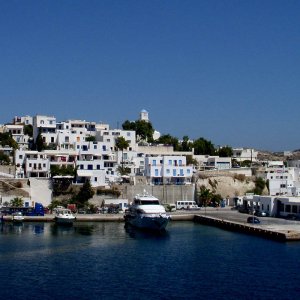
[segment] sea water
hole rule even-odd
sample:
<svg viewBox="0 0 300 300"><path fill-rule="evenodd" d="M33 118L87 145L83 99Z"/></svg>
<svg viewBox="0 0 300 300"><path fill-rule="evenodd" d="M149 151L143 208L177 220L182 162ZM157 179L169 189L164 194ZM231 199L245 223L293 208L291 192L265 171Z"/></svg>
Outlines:
<svg viewBox="0 0 300 300"><path fill-rule="evenodd" d="M21 225L3 224L0 232L0 295L1 299L210 299L295 299L300 297L300 242L281 243L257 237L240 234L189 222L173 222L169 224L166 233L158 234L131 229L125 229L123 223L77 223L72 227L59 227L50 223L25 223Z"/></svg>

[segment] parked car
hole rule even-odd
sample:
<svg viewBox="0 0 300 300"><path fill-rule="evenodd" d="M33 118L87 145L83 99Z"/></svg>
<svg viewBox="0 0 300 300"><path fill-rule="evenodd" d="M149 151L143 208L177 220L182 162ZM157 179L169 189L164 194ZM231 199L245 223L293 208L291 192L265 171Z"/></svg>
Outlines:
<svg viewBox="0 0 300 300"><path fill-rule="evenodd" d="M294 214L288 214L286 217L286 219L291 220L298 220L298 217Z"/></svg>
<svg viewBox="0 0 300 300"><path fill-rule="evenodd" d="M260 224L260 220L256 217L255 216L251 216L247 218L247 223L256 224Z"/></svg>
<svg viewBox="0 0 300 300"><path fill-rule="evenodd" d="M255 214L256 216L263 217L267 216L266 212L260 211L256 211Z"/></svg>

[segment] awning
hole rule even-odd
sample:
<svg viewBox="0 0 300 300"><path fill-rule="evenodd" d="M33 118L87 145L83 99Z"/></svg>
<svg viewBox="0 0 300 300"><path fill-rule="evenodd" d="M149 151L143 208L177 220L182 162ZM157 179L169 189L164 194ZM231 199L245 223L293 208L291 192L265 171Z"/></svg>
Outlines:
<svg viewBox="0 0 300 300"><path fill-rule="evenodd" d="M93 176L93 172L89 170L77 170L77 175L80 177L91 177Z"/></svg>

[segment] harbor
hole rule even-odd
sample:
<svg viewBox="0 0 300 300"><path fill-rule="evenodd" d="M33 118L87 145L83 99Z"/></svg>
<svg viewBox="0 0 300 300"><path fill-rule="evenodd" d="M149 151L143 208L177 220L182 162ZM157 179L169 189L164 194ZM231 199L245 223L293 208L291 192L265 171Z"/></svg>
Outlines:
<svg viewBox="0 0 300 300"><path fill-rule="evenodd" d="M189 221L206 225L217 227L225 230L258 236L268 239L286 242L293 241L300 241L300 222L281 218L262 217L260 218L261 224L251 224L247 223L247 218L249 215L240 213L228 207L226 208L203 208L198 211L181 210L170 213L171 218L171 222ZM117 214L76 214L76 222L124 222L124 216L122 212ZM55 215L51 214L47 214L43 216L24 216L24 222L54 222ZM11 221L11 216L3 216L3 221L7 222Z"/></svg>

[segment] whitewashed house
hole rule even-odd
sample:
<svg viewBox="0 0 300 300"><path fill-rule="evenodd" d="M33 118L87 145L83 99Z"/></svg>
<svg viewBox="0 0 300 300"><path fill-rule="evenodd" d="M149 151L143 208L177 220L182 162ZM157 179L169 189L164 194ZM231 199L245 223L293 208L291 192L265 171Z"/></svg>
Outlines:
<svg viewBox="0 0 300 300"><path fill-rule="evenodd" d="M18 124L29 125L33 125L33 118L30 116L26 116L18 117L20 116L15 116L13 119L13 124Z"/></svg>
<svg viewBox="0 0 300 300"><path fill-rule="evenodd" d="M206 168L211 169L222 170L231 169L231 158L229 157L210 156L209 156L207 159L206 166Z"/></svg>
<svg viewBox="0 0 300 300"><path fill-rule="evenodd" d="M6 132L10 133L12 137L17 143L19 147L20 148L24 149L28 149L29 138L30 138L29 136L24 134L24 125L22 124L7 124L5 125L4 126L4 132Z"/></svg>
<svg viewBox="0 0 300 300"><path fill-rule="evenodd" d="M34 151L26 151L25 162L25 169L26 177L46 177L46 178L50 177L50 166L49 161L47 155L42 152Z"/></svg>
<svg viewBox="0 0 300 300"><path fill-rule="evenodd" d="M77 183L83 183L89 179L92 186L104 186L112 182L117 181L118 177L116 169L117 169L117 159L115 151L111 151L110 147L106 143L102 142L84 142L80 143L76 143L76 149L78 152L78 159L76 163L77 167Z"/></svg>
<svg viewBox="0 0 300 300"><path fill-rule="evenodd" d="M38 134L41 133L43 141L47 146L51 145L55 148L57 141L56 122L56 118L53 116L47 116L37 115L33 117L33 135L34 141L36 141Z"/></svg>
<svg viewBox="0 0 300 300"><path fill-rule="evenodd" d="M193 166L186 166L186 156L145 156L145 175L149 183L154 185L163 184L190 184L192 179L193 171Z"/></svg>
<svg viewBox="0 0 300 300"><path fill-rule="evenodd" d="M257 203L257 207L259 208L259 211L267 213L269 216L274 217L286 217L289 215L293 215L297 217L300 217L300 197L284 196L264 196L254 195L253 198L254 203Z"/></svg>
<svg viewBox="0 0 300 300"><path fill-rule="evenodd" d="M232 149L233 153L232 158L238 161L239 162L246 161L257 162L258 151L255 150L250 148L234 148Z"/></svg>
<svg viewBox="0 0 300 300"><path fill-rule="evenodd" d="M300 170L299 168L289 167L284 166L283 162L279 161L272 162L268 162L268 166L265 170L264 179L269 181L269 195L273 196L280 195L287 195L291 196L300 194L300 178L299 174Z"/></svg>

